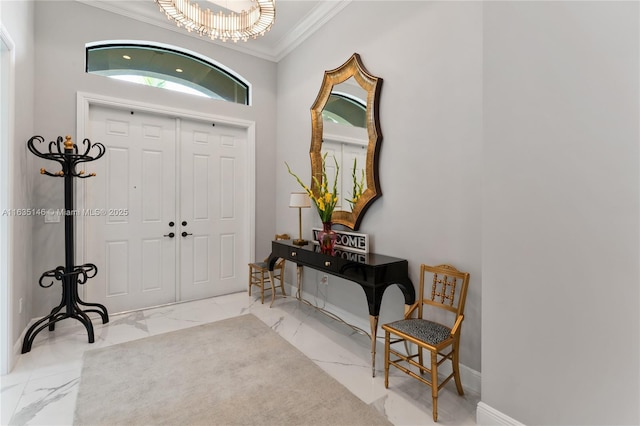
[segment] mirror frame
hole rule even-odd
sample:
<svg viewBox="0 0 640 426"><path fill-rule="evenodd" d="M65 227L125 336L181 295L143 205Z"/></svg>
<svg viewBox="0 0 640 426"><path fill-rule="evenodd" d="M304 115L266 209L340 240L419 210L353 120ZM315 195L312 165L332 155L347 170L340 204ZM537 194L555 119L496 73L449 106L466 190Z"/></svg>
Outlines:
<svg viewBox="0 0 640 426"><path fill-rule="evenodd" d="M335 210L332 215L332 222L343 225L353 230L358 230L365 212L372 203L382 195L378 174L378 159L382 136L379 120L379 97L383 79L370 74L365 68L358 53L354 53L344 64L335 69L325 71L321 88L317 97L311 108L312 130L312 137L310 151L312 177L314 177L321 183L322 177L322 159L323 125L322 112L328 101L334 86L354 77L360 86L367 92L366 111L368 142L365 168L366 189L351 211ZM311 190L316 194L318 189L313 178Z"/></svg>

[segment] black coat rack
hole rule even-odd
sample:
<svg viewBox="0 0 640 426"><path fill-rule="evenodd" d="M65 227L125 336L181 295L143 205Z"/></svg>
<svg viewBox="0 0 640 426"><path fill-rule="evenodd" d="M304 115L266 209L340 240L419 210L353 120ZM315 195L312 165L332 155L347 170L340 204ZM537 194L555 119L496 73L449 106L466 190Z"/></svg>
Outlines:
<svg viewBox="0 0 640 426"><path fill-rule="evenodd" d="M44 288L52 287L55 279L62 282L62 299L59 305L51 310L50 314L34 323L28 330L24 338L22 349L23 354L29 352L35 337L39 332L48 327L51 332L55 329L55 323L67 318L73 318L81 322L87 330L89 344L95 341L92 322L87 313L92 312L100 315L104 324L109 322L107 310L105 306L95 303L87 303L81 300L78 293L78 284L82 285L97 274L96 264L88 263L80 265L74 265L74 219L76 215L74 203L73 178L86 178L95 176L95 173L85 174L84 170L77 171L76 166L81 163L92 162L102 157L105 153L105 146L99 143L92 144L87 138L82 141L82 148L83 152L79 152L78 146L72 141L70 136L66 136L65 141L60 137L48 144L48 152L42 152L35 146L44 143L44 138L40 136L33 136L27 143L28 149L35 155L41 158L58 162L63 169L56 173L51 173L42 168L39 173L49 176L64 178L65 217L65 266L59 266L55 269L44 272L39 279L39 285ZM89 308L83 310L80 305Z"/></svg>

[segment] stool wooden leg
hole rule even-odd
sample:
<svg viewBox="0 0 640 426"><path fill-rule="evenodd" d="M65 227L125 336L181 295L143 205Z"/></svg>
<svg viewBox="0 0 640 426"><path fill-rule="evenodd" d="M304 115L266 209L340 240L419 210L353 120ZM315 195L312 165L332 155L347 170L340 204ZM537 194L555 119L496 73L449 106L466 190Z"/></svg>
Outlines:
<svg viewBox="0 0 640 426"><path fill-rule="evenodd" d="M282 292L282 295L286 297L287 296L286 293L284 285L284 270L281 270L279 279L280 283L280 287Z"/></svg>
<svg viewBox="0 0 640 426"><path fill-rule="evenodd" d="M271 287L272 294L272 298L271 302L270 307L272 306L275 300L275 295L274 276L273 271L269 271L269 279Z"/></svg>

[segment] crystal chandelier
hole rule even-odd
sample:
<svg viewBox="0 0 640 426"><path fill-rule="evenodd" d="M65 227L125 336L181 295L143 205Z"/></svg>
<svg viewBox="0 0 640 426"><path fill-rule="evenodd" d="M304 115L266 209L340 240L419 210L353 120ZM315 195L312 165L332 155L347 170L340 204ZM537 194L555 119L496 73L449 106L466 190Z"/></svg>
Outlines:
<svg viewBox="0 0 640 426"><path fill-rule="evenodd" d="M168 18L174 20L178 27L185 27L188 32L194 31L202 36L209 36L212 40L219 39L225 42L230 39L236 42L240 40L247 41L250 37L254 39L265 34L271 27L275 19L275 0L250 0L254 4L247 10L243 10L237 13L232 11L227 14L220 11L216 13L208 9L203 9L197 2L188 0L155 0L161 11L165 13Z"/></svg>

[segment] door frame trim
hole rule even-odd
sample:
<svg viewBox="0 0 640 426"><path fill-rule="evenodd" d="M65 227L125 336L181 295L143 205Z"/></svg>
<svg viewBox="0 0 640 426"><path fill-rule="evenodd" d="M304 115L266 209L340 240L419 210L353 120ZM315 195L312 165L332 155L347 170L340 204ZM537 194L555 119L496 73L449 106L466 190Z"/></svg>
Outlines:
<svg viewBox="0 0 640 426"><path fill-rule="evenodd" d="M14 288L15 284L14 269L15 256L12 249L14 245L13 218L11 214L0 218L0 375L6 375L13 369L19 354L15 349L20 347L20 335L14 342L13 337L13 331L20 319L15 314ZM0 135L0 152L2 156L1 170L3 198L0 207L5 208L15 208L13 184L14 178L14 146L15 118L15 81L16 47L14 42L4 24L0 20L0 42L7 47L6 57L8 64L6 71L7 85L7 91L2 93L2 102L6 107L7 127L4 131L5 138Z"/></svg>
<svg viewBox="0 0 640 426"><path fill-rule="evenodd" d="M248 226L245 243L246 259L254 259L255 255L255 191L256 187L255 168L256 122L247 120L212 114L204 114L198 111L173 108L161 105L139 102L128 99L119 98L78 91L76 102L77 125L76 134L76 144L83 140L89 131L89 110L91 105L104 106L121 109L131 109L161 115L167 115L182 119L212 121L246 130L247 136L247 143L245 147L247 190L245 196L245 204L247 208L245 214L245 220ZM76 262L80 264L85 263L84 254L85 249L84 244L85 239L84 230L85 225L81 214L76 219ZM85 204L85 185L82 179L76 179L76 209L83 211ZM80 288L81 295L84 296L84 288Z"/></svg>

